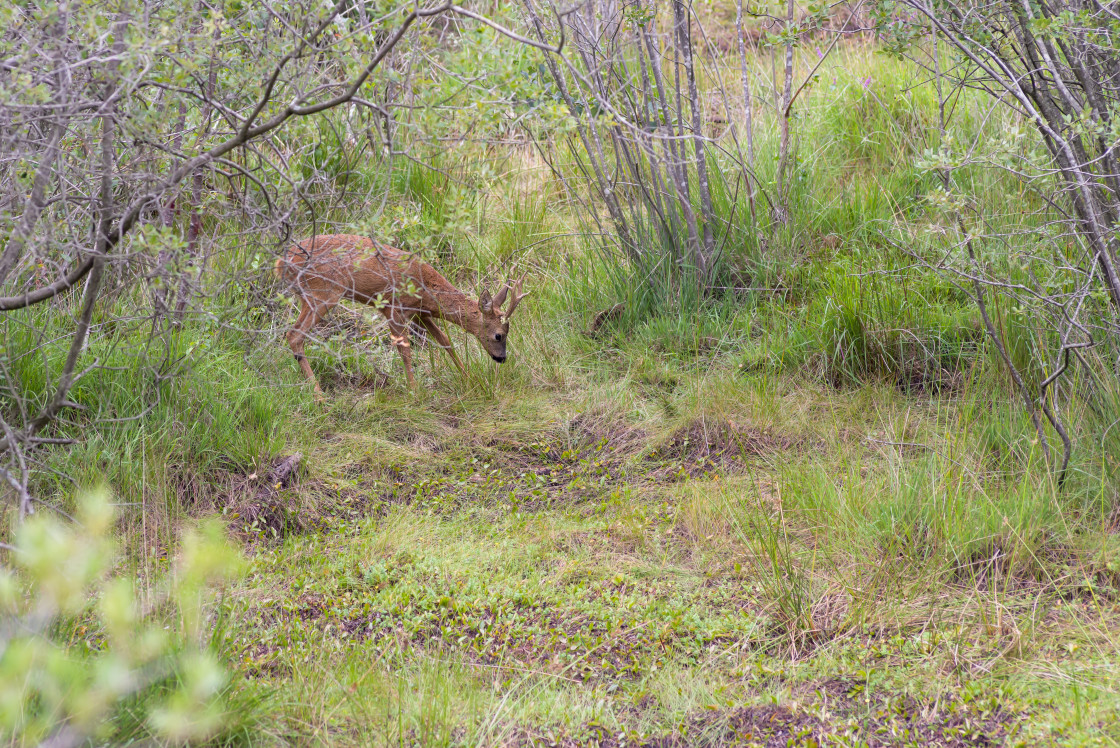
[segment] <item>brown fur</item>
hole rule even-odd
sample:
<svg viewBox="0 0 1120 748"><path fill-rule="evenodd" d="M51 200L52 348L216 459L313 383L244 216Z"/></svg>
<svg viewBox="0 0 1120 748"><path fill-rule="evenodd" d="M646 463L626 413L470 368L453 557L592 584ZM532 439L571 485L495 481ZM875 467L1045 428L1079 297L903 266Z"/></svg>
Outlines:
<svg viewBox="0 0 1120 748"><path fill-rule="evenodd" d="M434 320L442 319L458 325L477 338L490 356L500 363L505 361L509 318L522 297L519 280L512 287L513 295L506 313L499 309L511 288L508 284L492 299L485 290L477 301L458 290L434 268L411 254L361 236L340 234L316 236L293 245L277 259L275 274L293 289L302 302L301 313L286 338L307 379L313 381L317 396L321 396L320 387L303 353L306 335L342 300L351 300L375 306L387 319L392 339L404 362L409 387L414 385L408 329L410 320L416 320L439 345L447 350L459 370L465 374L465 369L453 349L450 339Z"/></svg>

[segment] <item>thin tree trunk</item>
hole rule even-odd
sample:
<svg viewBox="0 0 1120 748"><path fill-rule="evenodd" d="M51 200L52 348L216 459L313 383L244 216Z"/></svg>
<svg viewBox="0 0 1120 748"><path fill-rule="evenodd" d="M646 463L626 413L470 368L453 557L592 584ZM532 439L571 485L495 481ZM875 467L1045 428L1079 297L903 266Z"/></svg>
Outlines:
<svg viewBox="0 0 1120 748"><path fill-rule="evenodd" d="M748 69L746 36L743 24L743 0L737 0L736 27L740 60L741 83L743 92L745 137L747 148L747 160L749 175L747 181L749 205L753 221L756 212L755 201L755 181L753 177L755 166L753 123L753 106Z"/></svg>
<svg viewBox="0 0 1120 748"><path fill-rule="evenodd" d="M32 180L32 188L24 206L20 219L9 237L3 253L0 257L0 285L4 282L21 258L26 245L37 222L45 202L47 184L52 180L54 164L59 153L61 137L66 128L62 121L55 123Z"/></svg>
<svg viewBox="0 0 1120 748"><path fill-rule="evenodd" d="M695 162L698 179L698 189L703 219L701 228L703 240L703 248L697 257L697 263L701 276L702 282L706 282L715 254L715 244L712 230L713 212L707 166L704 140L702 111L700 106L693 59L690 28L691 8L686 9L682 0L674 0L674 11L677 18L678 40L682 54L689 87L689 99L692 116L692 135L695 152Z"/></svg>
<svg viewBox="0 0 1120 748"><path fill-rule="evenodd" d="M788 0L787 13L784 77L782 102L778 111L780 127L780 148L777 175L777 199L776 222L784 224L789 220L789 197L787 193L787 178L790 133L789 122L790 114L789 110L792 94L793 56L793 33L795 6L794 0Z"/></svg>
<svg viewBox="0 0 1120 748"><path fill-rule="evenodd" d="M604 54L600 55L603 45L609 44L613 45L613 39L605 37L598 22L600 15L594 0L587 3L587 22L586 33L576 36L574 44L588 74L589 80L593 87L592 95L603 101L610 101L610 90L608 82L616 77L612 65L614 54L609 50ZM623 161L631 162L627 141L621 130L621 125L614 124L607 126L606 133L610 140L615 161L615 172L609 182L612 186L618 184L618 176L629 170L623 166ZM597 150L597 154L606 174L606 160L608 153L604 151L598 124L594 118L589 118L589 125ZM635 207L631 202L630 207L631 217L634 218ZM606 65L606 76L603 75L603 61ZM622 211L624 203L620 201L618 210ZM640 224L636 221L630 224L636 228Z"/></svg>
<svg viewBox="0 0 1120 748"><path fill-rule="evenodd" d="M743 93L745 134L747 149L748 166L753 172L754 166L753 107L748 68L746 36L742 21L743 5L743 0L737 0L736 26L740 59L741 84ZM754 193L753 185L751 191L752 198Z"/></svg>
<svg viewBox="0 0 1120 748"><path fill-rule="evenodd" d="M569 92L561 71L552 56L546 53L545 60L560 93L577 124L576 131L586 152L613 223L627 254L632 258L638 258L638 248L632 240L626 221L611 184L606 179L601 160L596 158L596 153L601 153L601 143L598 138L597 128L591 132L596 141L596 150L592 149L587 130L580 122L580 114ZM543 43L546 39L543 25L530 0L523 1L538 37Z"/></svg>
<svg viewBox="0 0 1120 748"><path fill-rule="evenodd" d="M669 136L663 139L667 150L670 175L675 187L679 207L684 216L688 232L688 240L690 249L699 246L699 233L695 213L692 207L689 192L688 178L683 156L679 154L678 146L673 126L673 119L660 64L662 53L660 45L655 43L654 38L644 23L641 28L658 96L664 127L668 128ZM679 147L684 147L682 142Z"/></svg>
<svg viewBox="0 0 1120 748"><path fill-rule="evenodd" d="M59 108L52 124L52 130L32 179L32 188L25 202L18 222L9 236L0 259L0 286L4 283L21 258L27 243L37 223L46 199L46 186L51 182L55 163L60 151L60 141L68 126L67 116L63 112L63 106L67 97L69 74L59 72L55 78L55 90L51 102ZM61 8L53 32L58 44L64 44L67 36L69 15L65 8ZM10 121L4 124L10 127ZM63 57L61 50L57 53Z"/></svg>
<svg viewBox="0 0 1120 748"><path fill-rule="evenodd" d="M980 280L981 269L974 250L971 238L962 219L958 214L957 219L959 229L965 237L965 244L972 265L976 274L972 282L978 309L987 332L996 347L1021 395L1039 439L1047 464L1051 463L1051 451L1039 415L1039 410L1017 368L1012 361L987 311L983 286Z"/></svg>
<svg viewBox="0 0 1120 748"><path fill-rule="evenodd" d="M686 144L685 140L686 126L684 122L684 114L681 77L680 44L677 36L676 23L674 22L673 34L669 35L672 40L674 81L676 110L676 121L671 131L672 137L679 140L678 145L679 162L678 169L679 187L688 206L690 235L690 250L694 257L699 257L703 251L699 234L699 227L691 201L691 191ZM673 0L675 12L678 0Z"/></svg>
<svg viewBox="0 0 1120 748"><path fill-rule="evenodd" d="M201 264L199 253L199 241L201 232L202 218L201 210L204 175L203 169L198 169L192 177L192 186L191 211L187 234L187 248L188 266L183 270L178 297L176 301L175 318L177 322L181 322L191 297L191 278L190 269ZM214 93L217 72L213 54L209 66L206 94L201 113L199 146L209 134L212 111L211 99ZM220 35L220 26L215 26L213 41L216 45Z"/></svg>
<svg viewBox="0 0 1120 748"><path fill-rule="evenodd" d="M102 131L100 145L101 168L92 264L85 281L78 318L64 365L53 397L24 431L23 438L31 437L52 421L59 411L70 405L69 396L70 390L83 374L77 370L78 361L87 344L94 308L98 299L104 277L105 260L110 243L109 238L114 210L113 191L116 162L116 108L113 102L115 80L106 86L101 123ZM111 80L115 78L124 49L124 27L128 18L121 12L113 28L117 40L113 48L115 58L108 67ZM30 510L29 499L20 504L20 517L24 517ZM9 443L9 449L18 450L20 445Z"/></svg>
<svg viewBox="0 0 1120 748"><path fill-rule="evenodd" d="M659 213L667 218L674 248L681 237L681 230L679 216L677 210L665 210L664 198L668 195L662 175L659 157L655 143L658 115L655 103L646 56L643 51L642 32L635 24L634 35L642 84L643 117L649 134L643 138L642 145L647 157L654 188L655 197L654 202Z"/></svg>

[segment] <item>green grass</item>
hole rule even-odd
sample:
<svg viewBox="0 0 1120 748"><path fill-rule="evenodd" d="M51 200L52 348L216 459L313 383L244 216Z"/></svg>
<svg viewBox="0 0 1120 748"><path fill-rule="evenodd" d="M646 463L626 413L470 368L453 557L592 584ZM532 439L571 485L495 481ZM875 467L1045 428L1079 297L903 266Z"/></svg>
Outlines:
<svg viewBox="0 0 1120 748"><path fill-rule="evenodd" d="M1060 495L1035 470L1008 475L984 468L967 423L950 432L895 393L847 393L798 389L798 408L784 408L753 382L683 376L670 414L644 415L639 429L631 412L657 406L599 396L565 405L524 392L530 403L429 400L421 420L396 403L365 400L362 428L321 449L327 462L348 454L335 490L361 494L368 513L320 535L297 535L257 551L252 577L228 604L233 628L225 645L251 691L270 694L286 734L315 742L501 744L521 737L588 739L600 730L648 739L682 734L687 743L762 714L820 735L871 737L881 727L941 741L964 729L1000 742L1010 734L1027 744L1088 732L1116 706L1109 662L1117 606L1097 580L1111 575L1104 558L1118 551L1090 494ZM952 457L912 455L865 438L958 445ZM1067 707L1076 673L1095 673L1076 713Z"/></svg>

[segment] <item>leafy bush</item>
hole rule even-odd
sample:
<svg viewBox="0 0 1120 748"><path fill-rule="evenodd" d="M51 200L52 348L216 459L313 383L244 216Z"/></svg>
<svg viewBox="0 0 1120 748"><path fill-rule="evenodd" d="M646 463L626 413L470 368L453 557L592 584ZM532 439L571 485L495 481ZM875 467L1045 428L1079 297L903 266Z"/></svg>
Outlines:
<svg viewBox="0 0 1120 748"><path fill-rule="evenodd" d="M223 665L204 642L206 592L216 583L231 579L240 566L237 554L224 540L220 525L211 522L184 534L178 559L163 585L138 591L135 578L109 575L118 556L113 538L113 507L104 493L92 493L81 500L78 525L66 525L52 516L36 515L17 528L0 576L0 728L13 745L76 745L88 739L111 736L115 711L126 701L141 703L147 728L158 738L175 741L208 737L222 725L224 711L219 696L227 680Z"/></svg>

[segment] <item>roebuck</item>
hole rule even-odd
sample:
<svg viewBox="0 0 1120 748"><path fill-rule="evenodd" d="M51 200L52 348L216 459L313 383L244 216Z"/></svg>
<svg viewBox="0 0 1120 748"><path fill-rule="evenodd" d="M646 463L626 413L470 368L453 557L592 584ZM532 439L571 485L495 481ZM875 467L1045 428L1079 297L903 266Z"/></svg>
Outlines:
<svg viewBox="0 0 1120 748"><path fill-rule="evenodd" d="M303 305L298 319L287 335L288 342L303 372L314 385L317 397L321 397L321 389L304 355L304 343L309 332L344 298L375 306L387 319L391 338L404 362L409 388L414 386L408 330L410 321L416 320L438 345L447 350L457 367L465 375L465 369L452 347L451 340L434 320L442 319L458 325L477 338L488 354L499 363L505 362L509 319L526 293L521 293L521 280L506 284L492 297L485 289L477 300L461 292L430 265L408 253L361 236L339 234L316 236L293 245L278 258L275 267L277 276L292 287ZM508 307L501 311L507 295L510 299Z"/></svg>

